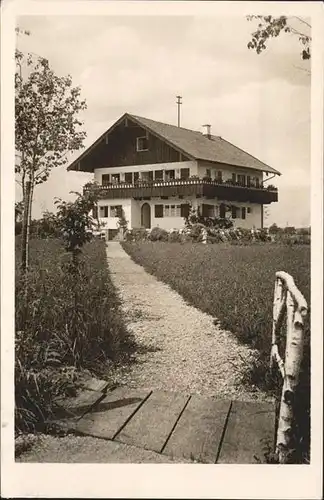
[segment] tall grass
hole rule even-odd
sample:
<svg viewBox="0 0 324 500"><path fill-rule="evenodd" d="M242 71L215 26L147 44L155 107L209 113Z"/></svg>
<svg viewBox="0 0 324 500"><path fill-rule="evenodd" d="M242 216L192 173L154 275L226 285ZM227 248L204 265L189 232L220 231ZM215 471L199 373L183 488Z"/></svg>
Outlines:
<svg viewBox="0 0 324 500"><path fill-rule="evenodd" d="M24 278L19 271L19 249L16 253L16 351L15 375L16 389L16 429L21 430L29 430L45 422L51 414L55 401L55 397L62 394L69 394L75 392L75 384L79 371L86 369L97 375L108 374L113 364L124 359L134 343L125 326L120 309L120 301L111 282L107 268L104 242L97 240L86 245L81 258L78 276L70 272L70 256L66 253L60 240L53 239L45 240L31 239L31 252L30 268L26 277L27 293L24 284Z"/></svg>
<svg viewBox="0 0 324 500"><path fill-rule="evenodd" d="M245 382L253 384L264 390L270 391L279 397L278 389L279 379L269 375L269 358L271 346L272 315L275 272L281 270L288 272L294 277L296 283L310 305L310 248L306 246L292 246L271 244L234 246L229 244L211 245L153 242L132 243L126 242L122 245L134 260L159 279L167 283L178 292L191 304L212 316L219 321L222 327L234 333L240 341L246 343L259 351L259 358L246 372ZM310 334L309 321L307 319L304 358L296 410L298 415L299 435L299 450L302 455L308 454L309 447L310 389ZM284 348L285 331L283 332L282 348Z"/></svg>

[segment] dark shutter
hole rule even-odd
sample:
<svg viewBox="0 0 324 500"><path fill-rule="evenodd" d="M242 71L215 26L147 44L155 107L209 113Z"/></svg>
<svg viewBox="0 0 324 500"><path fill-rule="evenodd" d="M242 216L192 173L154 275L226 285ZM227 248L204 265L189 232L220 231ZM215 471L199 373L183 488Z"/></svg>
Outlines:
<svg viewBox="0 0 324 500"><path fill-rule="evenodd" d="M139 172L134 172L134 182L138 181L139 177Z"/></svg>
<svg viewBox="0 0 324 500"><path fill-rule="evenodd" d="M155 218L163 218L163 205L155 205Z"/></svg>
<svg viewBox="0 0 324 500"><path fill-rule="evenodd" d="M246 208L244 207L242 207L241 216L242 219L246 219Z"/></svg>
<svg viewBox="0 0 324 500"><path fill-rule="evenodd" d="M126 173L125 174L125 182L132 184L132 173L130 172Z"/></svg>
<svg viewBox="0 0 324 500"><path fill-rule="evenodd" d="M226 216L226 208L224 204L220 204L220 218L224 219Z"/></svg>
<svg viewBox="0 0 324 500"><path fill-rule="evenodd" d="M103 174L102 177L102 185L106 185L109 184L110 179L110 175L108 174Z"/></svg>
<svg viewBox="0 0 324 500"><path fill-rule="evenodd" d="M250 187L251 183L251 177L249 176L247 176L247 186Z"/></svg>
<svg viewBox="0 0 324 500"><path fill-rule="evenodd" d="M188 217L189 215L190 205L188 204L181 204L181 217Z"/></svg>
<svg viewBox="0 0 324 500"><path fill-rule="evenodd" d="M235 219L236 219L237 213L237 207L233 206L231 208L232 214L232 218Z"/></svg>
<svg viewBox="0 0 324 500"><path fill-rule="evenodd" d="M236 182L236 174L234 173L232 173L232 181L235 182Z"/></svg>

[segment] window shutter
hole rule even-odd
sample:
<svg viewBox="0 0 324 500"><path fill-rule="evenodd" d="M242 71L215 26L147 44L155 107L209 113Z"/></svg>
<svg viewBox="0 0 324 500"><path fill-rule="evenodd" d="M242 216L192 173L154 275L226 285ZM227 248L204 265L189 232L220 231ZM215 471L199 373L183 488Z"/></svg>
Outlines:
<svg viewBox="0 0 324 500"><path fill-rule="evenodd" d="M241 210L243 211L241 213L242 219L246 219L246 208L244 207L243 206Z"/></svg>
<svg viewBox="0 0 324 500"><path fill-rule="evenodd" d="M162 204L160 205L155 205L155 218L163 218L163 206Z"/></svg>
<svg viewBox="0 0 324 500"><path fill-rule="evenodd" d="M235 219L236 219L237 215L237 207L233 206L231 208L232 214L232 218Z"/></svg>
<svg viewBox="0 0 324 500"><path fill-rule="evenodd" d="M181 217L187 217L189 216L189 212L190 208L189 204L181 204Z"/></svg>

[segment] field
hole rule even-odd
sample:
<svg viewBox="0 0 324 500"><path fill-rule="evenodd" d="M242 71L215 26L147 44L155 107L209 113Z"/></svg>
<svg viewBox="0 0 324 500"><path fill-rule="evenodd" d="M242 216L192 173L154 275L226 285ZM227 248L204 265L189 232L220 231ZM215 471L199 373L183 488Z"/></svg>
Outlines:
<svg viewBox="0 0 324 500"><path fill-rule="evenodd" d="M55 396L74 391L78 376L85 369L94 374L103 375L107 378L115 364L121 362L134 347L134 343L125 326L120 309L120 303L110 279L106 263L105 242L96 240L86 245L80 259L80 268L78 276L72 275L70 266L71 256L65 252L62 242L57 239L31 239L30 244L30 267L27 277L27 293L25 293L19 266L19 239L16 244L16 340L15 378L16 386L16 430L25 431L41 425L50 416Z"/></svg>
<svg viewBox="0 0 324 500"><path fill-rule="evenodd" d="M122 246L138 264L180 293L187 302L208 313L220 322L221 327L234 333L241 341L250 345L258 350L260 354L259 359L254 366L247 367L246 382L255 385L264 390L273 391L278 395L278 379L270 376L268 368L271 345L272 314L275 272L281 270L293 275L296 283L310 305L310 248L306 246L290 246L270 244L238 245L211 245L150 242L129 243L125 242ZM306 326L306 341L303 370L299 397L300 423L306 450L308 446L309 420L304 416L309 414L309 321Z"/></svg>

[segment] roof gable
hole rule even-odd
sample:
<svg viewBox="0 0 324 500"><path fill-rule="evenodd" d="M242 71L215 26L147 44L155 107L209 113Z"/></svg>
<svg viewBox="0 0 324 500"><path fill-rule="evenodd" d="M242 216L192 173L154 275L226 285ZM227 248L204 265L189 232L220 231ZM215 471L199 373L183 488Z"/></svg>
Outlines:
<svg viewBox="0 0 324 500"><path fill-rule="evenodd" d="M200 132L187 129L126 113L118 120L106 131L83 153L68 167L68 170L78 170L78 164L90 154L121 122L127 118L133 121L155 136L163 141L176 150L193 160L203 160L211 162L231 165L281 175L278 171L264 163L248 153L222 138L217 136L212 136L208 138Z"/></svg>

